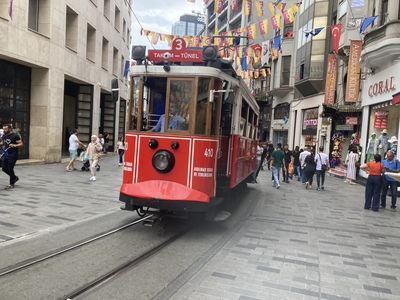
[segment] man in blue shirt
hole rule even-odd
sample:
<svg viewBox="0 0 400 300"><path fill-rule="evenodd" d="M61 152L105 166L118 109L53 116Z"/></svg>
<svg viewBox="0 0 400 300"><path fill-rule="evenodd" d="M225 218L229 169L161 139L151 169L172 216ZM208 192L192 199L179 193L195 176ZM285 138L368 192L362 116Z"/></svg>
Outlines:
<svg viewBox="0 0 400 300"><path fill-rule="evenodd" d="M391 210L396 212L397 190L398 186L398 182L394 179L386 175L386 181L387 182L382 185L381 197L381 208L385 208L386 206L386 200L387 192L390 185L391 195ZM394 155L393 151L389 150L388 152L387 150L387 158L381 162L385 166L385 171L390 172L398 173L400 171L399 168L399 164L397 159L394 159Z"/></svg>
<svg viewBox="0 0 400 300"><path fill-rule="evenodd" d="M170 130L178 130L179 128L178 126L182 124L187 121L183 118L183 117L176 113L176 110L174 105L170 105L169 112L168 126L167 129ZM165 114L161 115L157 123L150 131L155 132L159 132L163 133L164 132L165 124Z"/></svg>

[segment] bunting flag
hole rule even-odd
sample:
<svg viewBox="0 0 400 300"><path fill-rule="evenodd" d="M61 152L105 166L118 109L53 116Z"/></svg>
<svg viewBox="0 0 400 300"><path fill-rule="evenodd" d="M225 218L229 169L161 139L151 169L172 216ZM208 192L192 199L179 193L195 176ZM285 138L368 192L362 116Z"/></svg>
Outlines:
<svg viewBox="0 0 400 300"><path fill-rule="evenodd" d="M255 4L256 6L257 15L260 17L261 16L263 16L264 2L265 1L256 0Z"/></svg>
<svg viewBox="0 0 400 300"><path fill-rule="evenodd" d="M283 3L281 2L276 5L276 6L279 10L283 12L284 8L285 10L286 4L287 3Z"/></svg>
<svg viewBox="0 0 400 300"><path fill-rule="evenodd" d="M151 32L150 34L151 38L150 43L154 45L158 44L159 38L160 40L160 35L159 33Z"/></svg>
<svg viewBox="0 0 400 300"><path fill-rule="evenodd" d="M319 34L324 28L325 27L322 27L313 29L309 30L306 30L304 31L306 39L307 38L309 37L309 35L315 36Z"/></svg>
<svg viewBox="0 0 400 300"><path fill-rule="evenodd" d="M333 49L336 54L338 53L340 39L342 24L335 24L337 25L332 25L331 28L332 37Z"/></svg>
<svg viewBox="0 0 400 300"><path fill-rule="evenodd" d="M297 13L299 12L299 7L302 3L303 2L299 2L297 3L292 3L291 6L293 10Z"/></svg>
<svg viewBox="0 0 400 300"><path fill-rule="evenodd" d="M258 78L259 76L259 69L255 69L254 72L254 78Z"/></svg>
<svg viewBox="0 0 400 300"><path fill-rule="evenodd" d="M210 0L203 0L204 4L207 5L209 1Z"/></svg>
<svg viewBox="0 0 400 300"><path fill-rule="evenodd" d="M223 6L224 0L215 0L214 5L214 13L220 14L222 12L223 8Z"/></svg>
<svg viewBox="0 0 400 300"><path fill-rule="evenodd" d="M252 6L252 0L244 0L244 15L250 15L252 14L251 10Z"/></svg>
<svg viewBox="0 0 400 300"><path fill-rule="evenodd" d="M235 11L238 10L239 6L239 0L230 0L231 9Z"/></svg>
<svg viewBox="0 0 400 300"><path fill-rule="evenodd" d="M268 19L265 19L265 20L258 22L258 24L259 30L261 35L264 35L268 33Z"/></svg>
<svg viewBox="0 0 400 300"><path fill-rule="evenodd" d="M289 10L283 10L282 13L284 18L285 24L289 24L293 22L295 18L294 15L293 9L291 8L287 9Z"/></svg>
<svg viewBox="0 0 400 300"><path fill-rule="evenodd" d="M242 70L247 70L247 58L245 54L245 48L243 48L242 51L243 51L242 54L242 58L240 59L240 63Z"/></svg>
<svg viewBox="0 0 400 300"><path fill-rule="evenodd" d="M126 60L125 63L123 76L124 78L127 77L127 76L129 72L130 65L130 61L128 60Z"/></svg>
<svg viewBox="0 0 400 300"><path fill-rule="evenodd" d="M252 24L246 27L247 34L249 39L255 39L257 37L256 30L256 25L254 24Z"/></svg>
<svg viewBox="0 0 400 300"><path fill-rule="evenodd" d="M272 15L275 16L276 14L276 4L273 2L268 2L268 6L270 10Z"/></svg>
<svg viewBox="0 0 400 300"><path fill-rule="evenodd" d="M364 18L364 21L363 19L362 23L360 27L360 33L363 33L365 30L378 16L370 16L372 17Z"/></svg>
<svg viewBox="0 0 400 300"><path fill-rule="evenodd" d="M11 20L12 20L13 3L13 0L9 0L8 10L8 14Z"/></svg>
<svg viewBox="0 0 400 300"><path fill-rule="evenodd" d="M281 16L278 14L277 14L273 16L272 15L271 20L272 26L274 30L276 30L280 28L280 24Z"/></svg>
<svg viewBox="0 0 400 300"><path fill-rule="evenodd" d="M274 50L279 50L281 46L281 35L274 37L273 42L274 47L273 45Z"/></svg>

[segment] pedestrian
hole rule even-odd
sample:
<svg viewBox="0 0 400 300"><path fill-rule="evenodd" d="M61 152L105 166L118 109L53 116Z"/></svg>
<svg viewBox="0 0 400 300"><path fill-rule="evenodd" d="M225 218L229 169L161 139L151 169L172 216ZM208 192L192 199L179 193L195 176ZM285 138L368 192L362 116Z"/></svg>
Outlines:
<svg viewBox="0 0 400 300"><path fill-rule="evenodd" d="M87 148L87 155L89 159L89 163L92 177L91 176L90 181L96 181L96 168L100 159L100 154L102 150L103 149L101 145L98 141L98 139L96 135L92 135L91 138L91 144L90 142Z"/></svg>
<svg viewBox="0 0 400 300"><path fill-rule="evenodd" d="M264 142L261 140L258 141L258 142L256 154L256 167L253 173L253 181L250 183L257 183L257 179L259 171L262 169L262 161L263 163L262 156L265 148L264 146Z"/></svg>
<svg viewBox="0 0 400 300"><path fill-rule="evenodd" d="M103 152L104 144L104 138L102 134L99 134L98 138L98 142L101 144L102 150Z"/></svg>
<svg viewBox="0 0 400 300"><path fill-rule="evenodd" d="M77 151L80 144L82 147L86 147L86 145L79 141L78 137L77 136L79 133L77 129L74 129L69 139L69 148L70 160L67 166L66 167L66 171L71 171L78 170L74 167L74 163L76 159L78 157L78 153Z"/></svg>
<svg viewBox="0 0 400 300"><path fill-rule="evenodd" d="M268 146L267 158L267 162L268 170L272 170L271 169L270 161L272 152L275 150L272 143L269 143Z"/></svg>
<svg viewBox="0 0 400 300"><path fill-rule="evenodd" d="M351 147L351 150L346 160L347 167L347 171L346 178L345 182L347 182L352 185L353 185L357 184L353 181L356 179L356 172L357 170L356 163L359 162L359 156L358 151L356 146L352 146L354 147Z"/></svg>
<svg viewBox="0 0 400 300"><path fill-rule="evenodd" d="M397 192L398 184L397 180L393 179L394 178L387 176L389 175L385 175L387 180L383 180L382 184L381 197L381 208L385 208L386 206L386 200L387 192L390 185L391 199L391 210L396 212ZM400 172L398 160L394 158L394 153L392 150L388 150L387 154L386 155L386 159L382 161L383 166L384 165L386 173L387 172L398 173Z"/></svg>
<svg viewBox="0 0 400 300"><path fill-rule="evenodd" d="M380 196L382 186L381 177L384 171L384 166L381 162L381 154L375 154L372 162L368 162L360 166L360 169L365 171L368 175L365 192L365 200L364 209L371 209L376 212L380 211L379 210L379 206ZM371 204L371 199L372 201L372 207Z"/></svg>
<svg viewBox="0 0 400 300"><path fill-rule="evenodd" d="M293 162L295 173L297 176L297 181L300 181L301 176L301 172L300 155L299 146L296 146L292 154L293 158Z"/></svg>
<svg viewBox="0 0 400 300"><path fill-rule="evenodd" d="M119 166L122 166L123 164L123 158L125 150L125 144L124 137L120 137L119 141L117 143L115 153L118 153L119 157Z"/></svg>
<svg viewBox="0 0 400 300"><path fill-rule="evenodd" d="M106 154L107 154L107 153L109 146L109 135L106 131L104 134L104 146L103 153Z"/></svg>
<svg viewBox="0 0 400 300"><path fill-rule="evenodd" d="M320 146L319 149L318 156L317 154L315 158L316 162L317 186L317 190L324 190L325 174L326 170L328 169L329 161L328 155L323 152L324 150L323 146Z"/></svg>
<svg viewBox="0 0 400 300"><path fill-rule="evenodd" d="M3 127L3 132L2 141L0 142L0 146L4 147L4 151L2 159L2 171L9 176L9 184L5 186L6 190L14 188L15 183L19 180L19 177L15 175L14 171L14 167L18 158L18 148L24 147L20 135L12 132L12 124L4 124Z"/></svg>
<svg viewBox="0 0 400 300"><path fill-rule="evenodd" d="M285 155L284 158L284 167L285 167L283 171L283 181L287 183L289 183L289 176L291 176L291 174L289 174L289 164L292 163L293 163L292 151L289 150L289 145L287 144L284 145L284 149L283 151Z"/></svg>
<svg viewBox="0 0 400 300"><path fill-rule="evenodd" d="M273 187L277 188L278 189L280 188L279 177L279 171L282 167L286 172L286 169L284 163L284 157L285 155L281 148L282 147L281 143L278 143L277 146L276 150L273 151L271 155L271 163L272 173L274 178L274 182Z"/></svg>
<svg viewBox="0 0 400 300"><path fill-rule="evenodd" d="M316 168L314 150L312 149L311 148L309 153L310 153L304 160L303 169L304 167L305 179L306 180L305 187L307 189L312 189L313 177L316 171Z"/></svg>
<svg viewBox="0 0 400 300"><path fill-rule="evenodd" d="M299 161L300 159L301 169L301 173L302 183L304 184L306 183L305 168L304 170L305 163L305 159L309 154L310 156L309 148L306 146L302 152L300 150Z"/></svg>

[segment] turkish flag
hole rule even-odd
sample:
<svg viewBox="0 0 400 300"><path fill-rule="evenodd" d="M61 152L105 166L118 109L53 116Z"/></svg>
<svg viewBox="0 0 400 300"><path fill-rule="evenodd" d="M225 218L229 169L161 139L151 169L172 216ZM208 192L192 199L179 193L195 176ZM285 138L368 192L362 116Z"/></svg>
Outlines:
<svg viewBox="0 0 400 300"><path fill-rule="evenodd" d="M340 39L342 24L335 24L337 25L332 25L331 28L332 40L334 52L337 54L338 52Z"/></svg>

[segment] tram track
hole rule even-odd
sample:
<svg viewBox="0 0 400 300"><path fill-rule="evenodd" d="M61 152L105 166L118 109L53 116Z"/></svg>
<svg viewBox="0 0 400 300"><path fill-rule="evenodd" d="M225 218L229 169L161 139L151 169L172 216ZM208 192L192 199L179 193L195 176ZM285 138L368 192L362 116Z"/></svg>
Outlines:
<svg viewBox="0 0 400 300"><path fill-rule="evenodd" d="M190 231L196 225L194 225L176 234L159 244L155 246L143 253L129 261L117 267L103 275L80 287L70 293L59 298L59 300L83 299L90 294L105 285L112 280L134 269L139 265L147 260L167 247Z"/></svg>
<svg viewBox="0 0 400 300"><path fill-rule="evenodd" d="M76 249L83 246L99 240L120 231L130 227L141 223L150 218L154 216L151 214L124 225L120 226L114 228L95 235L79 241L68 245L45 253L31 258L14 264L10 266L0 269L0 278L4 276L34 265L60 255Z"/></svg>

